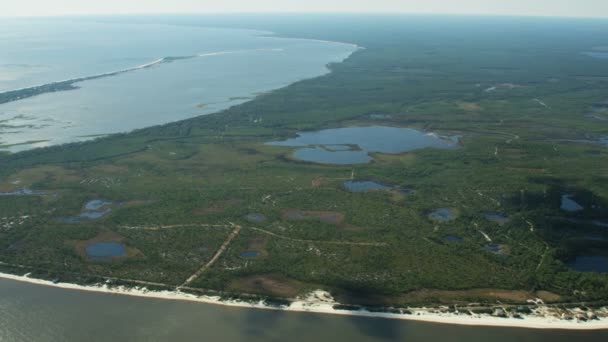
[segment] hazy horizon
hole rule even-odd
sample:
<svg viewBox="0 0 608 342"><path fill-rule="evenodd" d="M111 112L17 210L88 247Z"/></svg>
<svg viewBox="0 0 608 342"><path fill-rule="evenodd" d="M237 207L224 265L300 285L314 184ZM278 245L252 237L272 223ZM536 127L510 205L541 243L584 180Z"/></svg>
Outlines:
<svg viewBox="0 0 608 342"><path fill-rule="evenodd" d="M227 0L220 2L202 0L163 0L133 1L109 0L102 2L85 2L77 0L50 1L44 0L23 0L4 5L0 17L24 17L86 15L127 15L164 14L244 14L248 13L267 14L353 13L358 14L418 14L463 15L516 16L583 17L608 18L608 2L603 0L580 0L574 5L571 0L539 0L532 2L528 0L513 0L506 2L502 0L462 0L456 1L428 0L423 3L411 0L366 0L334 1L310 0L305 3L293 0L261 0L254 2L239 0Z"/></svg>

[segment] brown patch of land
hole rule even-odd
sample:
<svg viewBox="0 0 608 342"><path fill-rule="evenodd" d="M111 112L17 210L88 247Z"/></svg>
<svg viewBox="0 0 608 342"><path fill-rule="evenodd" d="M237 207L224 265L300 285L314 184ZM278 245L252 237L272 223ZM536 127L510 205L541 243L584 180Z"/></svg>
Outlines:
<svg viewBox="0 0 608 342"><path fill-rule="evenodd" d="M290 298L296 297L302 289L303 285L301 282L278 275L272 274L267 274L265 275L256 275L244 277L233 280L229 286L232 291L270 295L279 297Z"/></svg>
<svg viewBox="0 0 608 342"><path fill-rule="evenodd" d="M528 300L532 300L539 298L547 303L556 302L562 299L559 295L546 291L533 292L518 290L486 289L454 290L441 290L423 289L414 291L401 295L397 295L393 296L370 293L353 293L343 292L336 295L336 300L342 303L349 304L371 305L374 306L381 305L385 306L400 305L411 305L415 306L436 305L461 305L465 306L471 304L493 304L499 302L507 304L526 304Z"/></svg>
<svg viewBox="0 0 608 342"><path fill-rule="evenodd" d="M457 104L457 108L467 111L478 111L482 110L482 108L478 103L472 102L458 102Z"/></svg>
<svg viewBox="0 0 608 342"><path fill-rule="evenodd" d="M392 163L399 162L407 165L411 165L416 161L416 157L413 153L393 154L371 153L371 155L376 163Z"/></svg>
<svg viewBox="0 0 608 342"><path fill-rule="evenodd" d="M322 185L323 179L321 178L316 178L311 181L311 186L314 187L320 187Z"/></svg>
<svg viewBox="0 0 608 342"><path fill-rule="evenodd" d="M108 164L102 164L104 165L99 165L91 168L90 171L93 173L101 173L108 174L106 173L113 174L125 174L129 173L129 167L124 165Z"/></svg>
<svg viewBox="0 0 608 342"><path fill-rule="evenodd" d="M556 302L560 301L563 298L559 295L551 292L545 291L537 291L536 293L537 297L547 303Z"/></svg>
<svg viewBox="0 0 608 342"><path fill-rule="evenodd" d="M60 184L80 182L81 178L77 172L63 167L53 166L41 166L24 170L10 176L3 182L0 182L0 192L11 192L26 187L30 187L35 183L45 181Z"/></svg>
<svg viewBox="0 0 608 342"><path fill-rule="evenodd" d="M266 238L262 237L253 237L255 238L251 238L248 242L248 250L254 250L259 251L263 249L266 243Z"/></svg>
<svg viewBox="0 0 608 342"><path fill-rule="evenodd" d="M343 222L345 217L343 213L330 211L309 211L293 209L288 209L283 212L283 218L289 220L318 220L322 222L339 225Z"/></svg>
<svg viewBox="0 0 608 342"><path fill-rule="evenodd" d="M518 290L486 289L471 289L469 290L420 290L411 292L401 296L401 301L416 303L426 303L449 304L457 303L468 304L472 302L483 301L492 302L497 301L501 301L509 303L524 303L530 299L540 298L547 301L555 301L560 299L560 296L546 291L533 292Z"/></svg>

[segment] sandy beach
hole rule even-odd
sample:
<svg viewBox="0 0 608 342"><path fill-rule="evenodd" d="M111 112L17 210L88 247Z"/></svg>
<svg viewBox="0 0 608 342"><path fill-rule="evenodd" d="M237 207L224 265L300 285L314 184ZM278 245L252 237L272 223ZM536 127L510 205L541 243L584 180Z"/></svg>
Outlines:
<svg viewBox="0 0 608 342"><path fill-rule="evenodd" d="M480 326L510 327L540 329L596 330L603 329L608 329L608 318L604 317L594 320L583 322L575 320L564 320L537 314L527 315L520 319L512 318L503 318L486 315L473 315L449 313L441 313L431 308L407 308L413 314L405 314L374 312L362 310L336 310L333 306L337 304L327 292L321 291L315 291L304 297L296 299L289 307L277 307L269 306L261 302L256 303L234 300L222 300L217 296L199 296L178 291L150 291L144 288L113 287L111 288L105 285L88 286L66 283L56 283L49 281L27 277L27 274L22 276L4 273L0 273L0 278L40 285L72 290L84 291L158 299L187 301L235 307L296 312L303 312L396 319L435 323Z"/></svg>

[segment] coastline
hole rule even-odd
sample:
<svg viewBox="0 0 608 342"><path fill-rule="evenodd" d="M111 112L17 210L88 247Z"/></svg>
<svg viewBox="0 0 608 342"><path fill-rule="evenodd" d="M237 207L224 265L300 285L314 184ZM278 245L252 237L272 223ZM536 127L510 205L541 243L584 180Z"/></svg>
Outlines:
<svg viewBox="0 0 608 342"><path fill-rule="evenodd" d="M372 312L364 310L340 310L334 309L334 305L341 304L334 301L326 292L316 291L303 298L298 298L287 307L270 306L262 302L254 303L236 300L223 300L218 296L197 296L192 294L176 291L150 291L143 287L128 288L123 286L111 288L105 285L87 286L68 283L55 283L50 281L28 277L27 274L20 276L7 273L0 273L0 278L43 286L49 286L62 289L82 291L156 299L185 301L233 307L291 312L302 312L376 318L394 319L432 323L477 326L482 326L516 328L566 330L608 330L608 317L603 317L596 320L581 323L575 320L565 320L552 317L533 315L525 315L522 319L496 317L488 315L471 315L435 312L429 308L407 308L412 314L403 314L384 312Z"/></svg>
<svg viewBox="0 0 608 342"><path fill-rule="evenodd" d="M284 47L277 48L261 48L226 50L204 53L197 53L186 56L166 56L138 65L117 70L87 76L77 77L35 85L0 91L0 105L22 100L49 93L66 91L79 89L81 83L147 69L167 63L182 59L201 58L249 52L263 51L280 52L284 51ZM107 136L118 134L128 134L134 131L160 126L176 122L191 120L201 116L214 115L219 114L231 108L256 99L259 95L274 92L288 87L299 82L325 76L332 72L331 65L342 63L353 56L353 54L366 48L353 43L298 37L283 36L276 32L253 29L223 28L227 30L236 30L251 31L251 37L277 39L296 40L323 43L339 44L350 47L351 51L337 59L327 61L322 67L322 71L281 84L273 88L258 90L247 95L247 101L227 99L226 105L214 111L196 115L176 120L172 119L140 127L131 128L126 130L114 131L92 134ZM53 139L44 140L45 144L40 146L24 141L15 143L7 142L3 145L0 140L0 153L12 154L44 147L65 145L95 140L84 135L79 135L73 140L56 143ZM212 27L202 26L201 29L211 29ZM20 148L10 148L16 146Z"/></svg>

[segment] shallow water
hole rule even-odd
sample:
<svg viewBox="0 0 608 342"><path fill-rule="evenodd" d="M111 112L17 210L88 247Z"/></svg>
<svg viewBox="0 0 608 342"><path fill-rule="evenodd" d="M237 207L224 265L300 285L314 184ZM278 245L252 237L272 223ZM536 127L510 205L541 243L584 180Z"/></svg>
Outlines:
<svg viewBox="0 0 608 342"><path fill-rule="evenodd" d="M251 258L256 257L260 254L259 253L258 251L244 251L240 253L240 256L243 257Z"/></svg>
<svg viewBox="0 0 608 342"><path fill-rule="evenodd" d="M301 160L326 164L360 164L367 163L373 160L369 153L378 153L397 154L425 148L431 148L450 149L457 148L457 138L443 139L433 134L428 134L414 129L382 126L369 126L367 127L350 127L298 133L298 137L283 141L267 142L268 145L278 146L301 147L294 152L294 157ZM361 150L332 151L325 146L356 145Z"/></svg>
<svg viewBox="0 0 608 342"><path fill-rule="evenodd" d="M48 93L0 105L0 149L15 151L57 144L91 139L95 136L126 131L189 118L218 111L243 102L260 93L283 87L297 81L325 74L329 63L340 62L356 50L356 45L312 40L272 37L269 32L235 29L206 28L193 26L112 23L78 20L13 19L0 22L0 92L129 69L166 58L166 62L124 73L73 84L80 89Z"/></svg>
<svg viewBox="0 0 608 342"><path fill-rule="evenodd" d="M113 208L109 207L114 203L107 200L99 199L94 199L86 202L82 211L79 215L67 217L60 218L59 221L66 223L79 223L86 220L93 220L101 218L112 212Z"/></svg>
<svg viewBox="0 0 608 342"><path fill-rule="evenodd" d="M584 272L591 272L608 273L608 257L602 256L577 256L576 258L568 262L567 265L577 271Z"/></svg>
<svg viewBox="0 0 608 342"><path fill-rule="evenodd" d="M226 307L199 303L143 298L61 289L0 279L0 341L37 341L60 342L83 341L143 341L150 342L163 341L280 342L284 341L297 342L323 341L342 342L436 341L499 342L522 341L537 342L545 341L558 342L582 341L603 342L608 340L608 331L568 331L462 326L371 318L260 310Z"/></svg>
<svg viewBox="0 0 608 342"><path fill-rule="evenodd" d="M104 207L112 204L112 202L110 201L105 200L101 199L95 199L88 202L84 205L85 210L92 211L96 211L101 209Z"/></svg>
<svg viewBox="0 0 608 342"><path fill-rule="evenodd" d="M593 105L591 109L594 111L599 112L608 112L608 104L601 104L599 105Z"/></svg>
<svg viewBox="0 0 608 342"><path fill-rule="evenodd" d="M462 242L463 240L463 238L458 236L452 235L446 235L442 237L443 240L449 242Z"/></svg>
<svg viewBox="0 0 608 342"><path fill-rule="evenodd" d="M0 196L26 196L39 195L44 193L40 191L35 191L28 188L22 188L17 190L9 192L0 192Z"/></svg>
<svg viewBox="0 0 608 342"><path fill-rule="evenodd" d="M106 208L106 209L99 211L87 211L82 213L77 217L84 219L98 219L108 214L112 211L112 208Z"/></svg>
<svg viewBox="0 0 608 342"><path fill-rule="evenodd" d="M504 252L503 247L497 244L496 244L488 243L490 244L486 244L482 247L488 251L495 254L503 254Z"/></svg>
<svg viewBox="0 0 608 342"><path fill-rule="evenodd" d="M506 214L498 212L493 212L487 211L489 212L483 212L482 214L486 219L491 221L502 225L508 222L508 217Z"/></svg>
<svg viewBox="0 0 608 342"><path fill-rule="evenodd" d="M456 219L456 214L452 209L448 208L440 208L435 210L428 215L430 219L435 221L442 222L447 222Z"/></svg>
<svg viewBox="0 0 608 342"><path fill-rule="evenodd" d="M267 219L266 218L263 214L255 213L250 214L246 215L245 219L248 221L256 223L263 222Z"/></svg>
<svg viewBox="0 0 608 342"><path fill-rule="evenodd" d="M98 242L88 246L85 250L86 254L93 260L98 261L111 261L112 258L121 257L126 254L126 250L124 246L120 243L116 242Z"/></svg>
<svg viewBox="0 0 608 342"><path fill-rule="evenodd" d="M288 210L283 213L284 218L291 220L318 220L322 222L333 224L338 224L343 220L343 216L341 213L328 211L324 212L318 211L289 210Z"/></svg>
<svg viewBox="0 0 608 342"><path fill-rule="evenodd" d="M560 208L565 211L570 212L575 212L580 211L584 209L585 208L572 199L574 195L562 195L561 200L561 204Z"/></svg>
<svg viewBox="0 0 608 342"><path fill-rule="evenodd" d="M355 180L348 180L343 183L344 187L352 192L365 192L373 190L390 190L392 187L373 181Z"/></svg>

